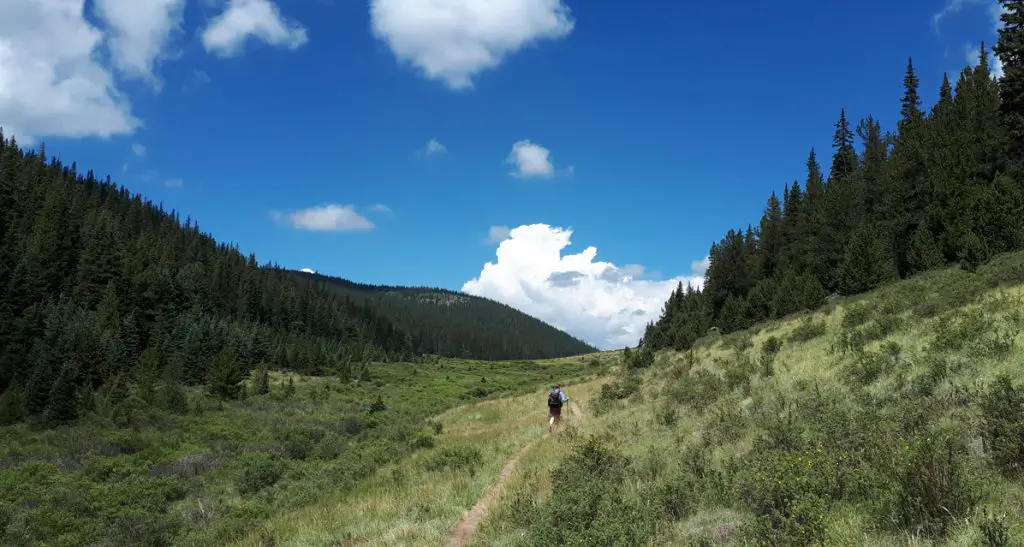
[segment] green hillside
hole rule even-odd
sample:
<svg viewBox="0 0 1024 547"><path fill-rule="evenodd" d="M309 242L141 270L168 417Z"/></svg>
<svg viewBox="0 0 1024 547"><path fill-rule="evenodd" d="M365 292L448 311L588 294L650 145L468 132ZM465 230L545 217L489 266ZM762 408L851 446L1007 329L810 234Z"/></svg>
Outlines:
<svg viewBox="0 0 1024 547"><path fill-rule="evenodd" d="M594 347L511 307L489 299L439 288L399 287L361 284L330 276L295 272L300 276L311 278L334 287L347 297L372 309L411 336L411 346L416 353L451 357L485 359L528 359L557 357L597 351Z"/></svg>
<svg viewBox="0 0 1024 547"><path fill-rule="evenodd" d="M820 308L725 335L713 333L700 338L688 351L661 350L649 362L636 352L601 355L618 366L600 378L567 382L567 393L580 409L566 412L562 428L547 438L543 388L520 396L477 402L453 409L433 418L444 426L433 447L383 466L357 488L275 516L243 537L236 545L446 545L460 519L500 478L503 467L516 463L467 545L880 545L1010 546L1024 544L1024 330L1024 253L1002 254L972 273L956 268L931 271L860 296L839 298Z"/></svg>

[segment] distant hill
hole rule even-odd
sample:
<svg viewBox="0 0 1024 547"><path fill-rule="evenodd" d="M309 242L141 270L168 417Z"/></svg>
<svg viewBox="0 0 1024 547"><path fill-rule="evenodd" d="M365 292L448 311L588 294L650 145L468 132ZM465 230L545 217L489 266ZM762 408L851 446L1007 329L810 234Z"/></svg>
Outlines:
<svg viewBox="0 0 1024 547"><path fill-rule="evenodd" d="M321 274L293 271L294 275L319 281L358 304L371 309L411 336L411 348L417 353L466 358L487 359L527 359L560 357L598 351L594 347L540 320L504 304L485 298L440 288L369 285Z"/></svg>

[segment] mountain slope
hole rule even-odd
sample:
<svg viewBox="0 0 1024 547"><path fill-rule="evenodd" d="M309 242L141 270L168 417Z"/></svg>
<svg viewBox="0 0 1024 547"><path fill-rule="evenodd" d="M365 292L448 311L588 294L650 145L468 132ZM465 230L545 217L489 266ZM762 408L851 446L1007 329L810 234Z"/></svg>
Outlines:
<svg viewBox="0 0 1024 547"><path fill-rule="evenodd" d="M998 256L972 274L956 268L931 271L857 297L838 299L821 308L726 335L706 334L686 352L661 351L646 368L626 367L601 379L568 384L567 393L583 412L566 414L562 429L546 439L544 391L458 407L435 418L444 426L435 446L378 471L353 493L275 517L239 545L257 545L257 539L325 546L347 541L370 545L405 543L442 544L461 516L497 480L504 464L516 457L519 463L469 545L532 545L554 543L645 545L1019 545L1024 534L1021 471L1024 466L1024 345L1024 252ZM614 359L625 364L645 364L621 354ZM459 467L429 466L438 461L458 461Z"/></svg>
<svg viewBox="0 0 1024 547"><path fill-rule="evenodd" d="M355 301L371 308L411 336L411 346L415 352L450 357L485 359L529 359L559 357L597 351L594 347L542 321L501 303L488 299L439 288L382 286L361 284L334 277L302 272L292 273L324 283Z"/></svg>
<svg viewBox="0 0 1024 547"><path fill-rule="evenodd" d="M240 379L259 366L318 375L330 371L349 378L362 376L365 362L415 359L414 337L422 348L453 347L462 356L543 357L587 352L592 348L515 313L490 319L462 316L466 307L437 308L438 318L424 307L398 325L384 315L376 299L360 298L273 266L259 266L254 255L243 256L236 247L217 242L194 224L107 180L101 181L44 154L24 150L0 133L0 394L6 394L0 423L32 416L53 424L74 420L89 403L89 393L102 387L104 392L125 393L130 385L161 386L162 405L178 407L180 385L208 384L213 391L229 398L238 396ZM473 330L485 324L478 337ZM421 330L416 321L430 325Z"/></svg>

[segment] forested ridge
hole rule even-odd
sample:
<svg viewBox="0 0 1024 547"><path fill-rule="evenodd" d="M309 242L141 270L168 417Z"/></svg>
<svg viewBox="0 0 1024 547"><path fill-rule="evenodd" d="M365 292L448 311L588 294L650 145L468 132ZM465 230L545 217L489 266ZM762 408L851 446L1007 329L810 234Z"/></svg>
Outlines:
<svg viewBox="0 0 1024 547"><path fill-rule="evenodd" d="M495 313L480 305L426 308L393 308L383 301L359 297L271 264L259 265L253 255L245 256L234 246L217 242L194 223L111 182L45 155L45 145L26 151L0 131L0 394L0 422L35 416L53 424L70 420L90 405L95 391L116 398L127 396L129 385L142 387L142 394L169 408L181 404L181 386L206 384L223 396L236 396L238 382L256 367L288 370L309 374L335 373L356 378L367 361L413 360L422 353L441 352L471 358L516 358L561 356L593 349L566 334L509 309Z"/></svg>
<svg viewBox="0 0 1024 547"><path fill-rule="evenodd" d="M485 298L439 288L383 286L362 284L331 276L296 272L296 274L323 282L355 301L366 305L410 335L412 348L416 353L461 358L494 359L529 359L558 357L598 351L594 347L510 306Z"/></svg>
<svg viewBox="0 0 1024 547"><path fill-rule="evenodd" d="M679 286L666 303L659 321L649 324L640 345L653 350L664 348L687 349L712 326L724 332L739 331L761 321L820 306L830 294L853 295L926 270L958 263L969 271L1000 253L1024 248L1024 33L1024 2L1005 1L1004 27L995 50L1006 74L994 79L988 49L981 43L978 65L963 69L954 86L945 74L936 103L928 110L923 109L912 59L906 66L900 119L894 132L887 132L869 115L854 125L842 108L833 135L833 156L825 174L813 149L809 152L803 186L797 181L770 196L759 225L730 230L722 240L712 245L703 289Z"/></svg>

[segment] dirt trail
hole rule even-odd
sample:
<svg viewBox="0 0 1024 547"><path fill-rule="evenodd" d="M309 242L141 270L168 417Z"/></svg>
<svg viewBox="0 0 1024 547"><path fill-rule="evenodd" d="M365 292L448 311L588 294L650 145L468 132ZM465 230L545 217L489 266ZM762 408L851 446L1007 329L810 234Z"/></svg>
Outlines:
<svg viewBox="0 0 1024 547"><path fill-rule="evenodd" d="M463 514L457 523L453 532L446 543L446 547L464 547L475 533L476 529L486 516L487 512L500 495L505 483L512 473L520 460L532 446L542 439L548 438L552 433L545 432L542 438L533 440L525 446L511 459L505 465L499 475L497 482L489 486L470 511ZM574 401L570 401L571 416L576 420L583 422L584 415Z"/></svg>
<svg viewBox="0 0 1024 547"><path fill-rule="evenodd" d="M499 475L497 482L489 486L470 511L461 516L453 532L446 543L446 547L464 547L475 532L478 526L484 519L490 507L497 499L506 481L512 473L521 458L538 440L533 440L524 447L511 459L506 464ZM543 438L549 437L549 433L545 433Z"/></svg>

